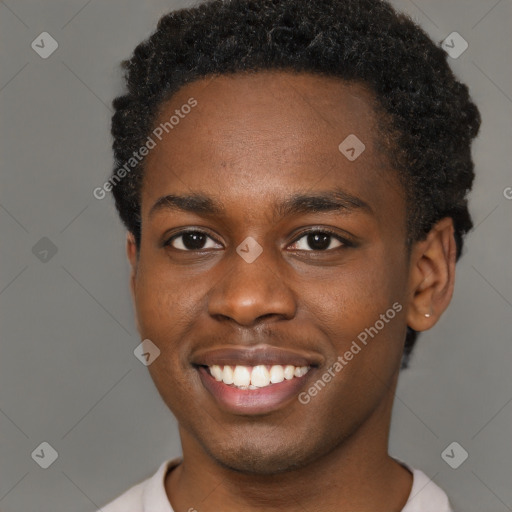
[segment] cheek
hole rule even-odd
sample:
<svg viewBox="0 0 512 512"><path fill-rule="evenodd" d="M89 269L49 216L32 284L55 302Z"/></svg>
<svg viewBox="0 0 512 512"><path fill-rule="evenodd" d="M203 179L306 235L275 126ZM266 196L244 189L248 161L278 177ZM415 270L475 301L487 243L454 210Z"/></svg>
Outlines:
<svg viewBox="0 0 512 512"><path fill-rule="evenodd" d="M173 410L178 410L186 405L186 398L189 394L191 374L195 378L189 363L184 355L181 345L186 338L193 321L193 315L192 299L183 284L183 280L170 277L155 266L151 267L151 272L141 272L137 283L136 310L140 332L142 339L149 339L160 349L160 354L147 368L156 387L167 406Z"/></svg>
<svg viewBox="0 0 512 512"><path fill-rule="evenodd" d="M153 257L141 258L136 288L136 308L141 326L145 326L148 331L158 327L165 328L176 325L187 316L194 293L194 284L200 281L197 277L184 275L183 271L173 269L161 254Z"/></svg>
<svg viewBox="0 0 512 512"><path fill-rule="evenodd" d="M160 363L165 362L175 367L180 352L176 350L176 345L183 336L183 334L190 322L191 313L189 307L191 297L186 297L185 290L180 287L180 281L171 278L155 266L149 271L142 271L138 277L135 307L141 337L149 339L155 343L161 351L161 355L150 368L155 365L157 361Z"/></svg>
<svg viewBox="0 0 512 512"><path fill-rule="evenodd" d="M331 417L325 420L344 424L358 421L376 408L391 387L400 363L405 333L405 317L401 291L404 283L401 266L386 258L380 258L353 266L351 271L342 272L328 283L324 283L308 296L308 305L330 344L326 369L330 368L334 375L325 393L318 397L317 406L324 405L330 411Z"/></svg>
<svg viewBox="0 0 512 512"><path fill-rule="evenodd" d="M360 343L363 349L356 358L362 360L385 357L395 362L401 351L401 345L405 331L404 300L407 280L406 265L403 253L387 251L383 248L367 255L355 258L349 265L336 271L330 279L304 288L304 306L312 315L322 330L332 342L333 356L341 355L349 350L354 340L367 341L366 345Z"/></svg>
<svg viewBox="0 0 512 512"><path fill-rule="evenodd" d="M384 382L393 375L400 362L406 328L404 299L407 279L404 263L400 254L392 255L384 255L378 260L382 263L366 269L358 283L354 285L353 299L349 303L348 308L357 316L358 320L351 330L350 335L351 344L354 339L361 351L358 357L375 377L380 377Z"/></svg>

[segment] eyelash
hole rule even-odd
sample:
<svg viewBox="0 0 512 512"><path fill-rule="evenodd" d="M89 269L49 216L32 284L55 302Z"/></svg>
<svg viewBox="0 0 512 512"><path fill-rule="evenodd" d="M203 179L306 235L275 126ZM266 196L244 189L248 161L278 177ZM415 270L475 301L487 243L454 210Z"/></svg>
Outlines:
<svg viewBox="0 0 512 512"><path fill-rule="evenodd" d="M355 247L354 243L331 230L327 228L312 229L301 232L292 242L293 245L304 237L310 234L326 234L334 238L342 244L342 245L333 249L321 250L307 250L298 249L299 252L331 252L335 250L350 247ZM172 246L172 242L176 239L184 235L191 233L197 233L205 235L217 243L219 243L205 231L198 229L188 229L175 234L163 243L163 247ZM206 250L204 249L190 250L178 249L172 248L181 252L200 252Z"/></svg>

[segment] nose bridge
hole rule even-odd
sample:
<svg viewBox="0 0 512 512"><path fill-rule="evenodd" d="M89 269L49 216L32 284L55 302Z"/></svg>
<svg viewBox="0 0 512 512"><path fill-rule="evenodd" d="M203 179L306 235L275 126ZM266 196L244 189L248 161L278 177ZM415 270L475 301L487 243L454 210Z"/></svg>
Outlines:
<svg viewBox="0 0 512 512"><path fill-rule="evenodd" d="M210 315L228 317L242 325L250 325L262 317L274 316L289 319L295 315L295 302L292 291L288 287L284 278L279 273L279 267L272 256L271 251L265 251L256 247L252 241L245 239L233 253L226 265L226 269L212 291L208 305Z"/></svg>

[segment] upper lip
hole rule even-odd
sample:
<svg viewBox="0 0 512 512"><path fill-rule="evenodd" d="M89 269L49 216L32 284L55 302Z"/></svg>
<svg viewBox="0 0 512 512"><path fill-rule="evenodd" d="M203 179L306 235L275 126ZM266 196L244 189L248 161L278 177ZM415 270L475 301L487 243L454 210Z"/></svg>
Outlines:
<svg viewBox="0 0 512 512"><path fill-rule="evenodd" d="M197 366L228 365L256 366L259 365L292 365L297 367L306 366L318 367L322 363L323 358L320 354L307 352L291 349L287 349L266 345L258 345L251 347L241 347L233 346L196 351L191 359L191 363Z"/></svg>

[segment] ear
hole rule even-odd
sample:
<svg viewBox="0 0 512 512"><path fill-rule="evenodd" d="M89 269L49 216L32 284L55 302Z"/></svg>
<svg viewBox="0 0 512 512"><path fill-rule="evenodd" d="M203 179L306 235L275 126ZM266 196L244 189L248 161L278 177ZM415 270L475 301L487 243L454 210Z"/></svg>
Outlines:
<svg viewBox="0 0 512 512"><path fill-rule="evenodd" d="M435 224L428 234L425 240L415 243L411 251L409 284L410 300L407 315L407 325L417 331L424 331L430 329L438 320L450 303L453 293L455 278L456 248L454 233L453 218L444 218Z"/></svg>
<svg viewBox="0 0 512 512"><path fill-rule="evenodd" d="M136 282L137 273L138 257L138 253L134 235L128 231L126 241L126 250L128 259L131 267L130 280L130 289L133 301L135 302Z"/></svg>

